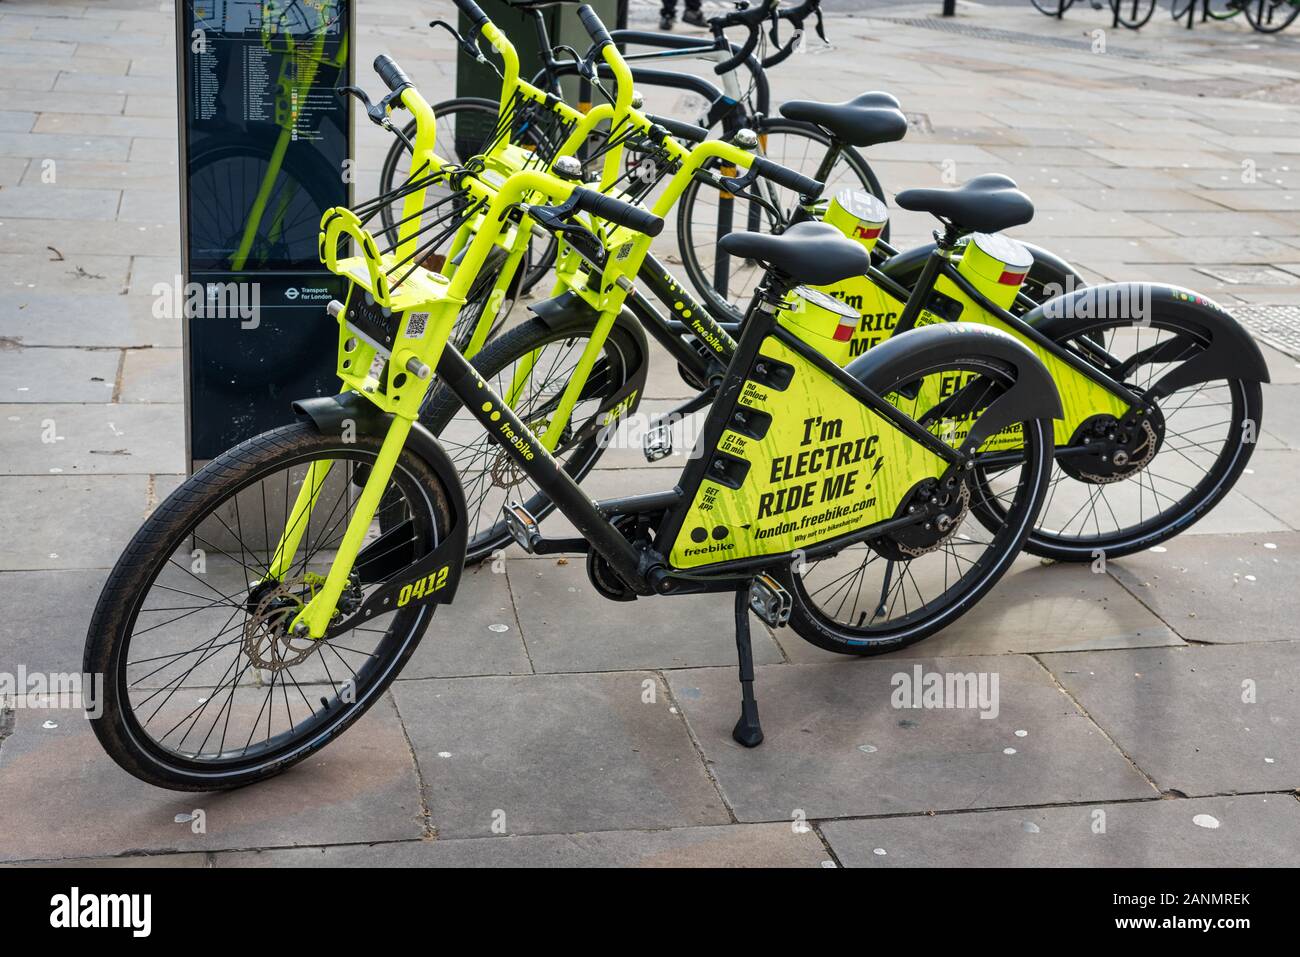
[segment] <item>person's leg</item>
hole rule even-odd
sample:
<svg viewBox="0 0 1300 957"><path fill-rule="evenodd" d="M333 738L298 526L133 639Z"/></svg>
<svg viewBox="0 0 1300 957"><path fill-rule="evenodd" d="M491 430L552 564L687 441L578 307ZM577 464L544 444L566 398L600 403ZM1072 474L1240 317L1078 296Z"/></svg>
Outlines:
<svg viewBox="0 0 1300 957"><path fill-rule="evenodd" d="M698 27L702 27L707 25L701 7L701 0L685 0L685 9L682 18L683 22Z"/></svg>
<svg viewBox="0 0 1300 957"><path fill-rule="evenodd" d="M676 16L676 0L662 0L660 25L660 29L666 31L672 29ZM690 0L687 0L687 8L689 12L689 4ZM695 0L698 4L699 0Z"/></svg>

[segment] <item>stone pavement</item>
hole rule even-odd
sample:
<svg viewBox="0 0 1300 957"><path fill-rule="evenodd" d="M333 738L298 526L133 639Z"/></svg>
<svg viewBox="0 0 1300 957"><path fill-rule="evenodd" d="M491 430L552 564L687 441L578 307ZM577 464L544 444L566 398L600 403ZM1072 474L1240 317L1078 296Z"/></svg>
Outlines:
<svg viewBox="0 0 1300 957"><path fill-rule="evenodd" d="M1300 425L1300 362L1266 345L1274 382L1265 388L1264 434L1248 475L1209 518L1163 548L1109 564L1104 574L1022 558L991 598L944 633L898 655L866 661L836 659L785 631L756 633L758 684L768 742L751 752L730 741L737 697L729 601L716 597L621 605L599 599L578 563L508 554L501 570L470 573L455 606L442 612L395 688L354 730L287 775L235 794L183 795L152 789L118 771L75 712L0 711L0 860L203 866L296 864L581 865L1281 865L1300 861L1300 588ZM179 268L172 4L148 0L2 0L0 13L0 259L0 501L0 672L75 672L90 611L106 571L141 520L182 477L181 329L152 317L152 285L174 282ZM1040 215L1016 234L1068 256L1090 279L1164 279L1206 292L1282 343L1287 330L1266 307L1300 305L1300 32L1262 39L1231 23L1180 30L1162 13L1139 35L1103 31L1106 53L1091 50L1108 19L1084 8L1055 23L1028 7L964 5L956 22L935 21L939 5L845 2L827 24L835 50L804 55L773 74L774 97L842 98L875 87L897 93L914 122L908 138L869 153L886 188L940 184L944 173L1008 172L1034 197ZM411 71L432 100L452 95L452 53L423 23L449 3L364 2L358 64L386 50ZM924 669L998 674L1002 706L993 721L972 710L900 711L889 706L892 675ZM592 484L603 493L658 485L666 474L611 455ZM360 132L362 182L375 175L385 144L369 125ZM924 217L895 212L895 239L921 241L932 227ZM649 400L681 394L661 362ZM194 834L187 815L204 810L207 833ZM654 16L645 0L632 7L636 24ZM651 107L690 109L648 92Z"/></svg>

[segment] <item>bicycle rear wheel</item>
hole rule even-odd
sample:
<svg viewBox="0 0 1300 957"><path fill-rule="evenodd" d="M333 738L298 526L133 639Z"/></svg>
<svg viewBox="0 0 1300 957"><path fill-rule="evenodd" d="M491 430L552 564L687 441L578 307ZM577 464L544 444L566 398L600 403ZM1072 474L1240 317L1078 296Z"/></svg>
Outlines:
<svg viewBox="0 0 1300 957"><path fill-rule="evenodd" d="M936 518L847 548L827 558L798 564L781 572L794 601L789 625L806 641L836 653L870 656L909 646L951 623L992 588L1011 564L1031 530L1044 498L1052 457L1050 419L1021 422L1025 455L988 484L977 483L969 472L932 486L922 482L899 506L900 517L933 503L942 509ZM934 397L942 394L940 383L962 382L975 391L968 405L978 410L1014 379L1011 367L991 358L954 358L889 372L890 380L866 384L924 427L933 429ZM988 497L999 503L1001 521L991 529L974 515Z"/></svg>

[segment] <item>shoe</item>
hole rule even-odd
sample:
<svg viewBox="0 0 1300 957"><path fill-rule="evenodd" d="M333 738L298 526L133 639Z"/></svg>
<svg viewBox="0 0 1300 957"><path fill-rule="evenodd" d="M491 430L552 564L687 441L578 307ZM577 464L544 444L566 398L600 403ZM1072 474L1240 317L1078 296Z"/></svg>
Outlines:
<svg viewBox="0 0 1300 957"><path fill-rule="evenodd" d="M661 16L659 28L664 31L670 31L672 30L675 18L671 16Z"/></svg>
<svg viewBox="0 0 1300 957"><path fill-rule="evenodd" d="M698 27L703 27L708 26L701 9L689 9L684 11L682 18L683 22L690 25Z"/></svg>

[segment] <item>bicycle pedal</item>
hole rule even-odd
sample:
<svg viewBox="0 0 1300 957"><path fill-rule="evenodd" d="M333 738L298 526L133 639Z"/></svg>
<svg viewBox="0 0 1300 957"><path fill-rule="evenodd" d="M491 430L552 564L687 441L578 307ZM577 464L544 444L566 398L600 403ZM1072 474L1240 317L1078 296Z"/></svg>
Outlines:
<svg viewBox="0 0 1300 957"><path fill-rule="evenodd" d="M532 554L543 539L536 518L517 501L512 501L502 507L502 514L510 534L516 543L528 553Z"/></svg>
<svg viewBox="0 0 1300 957"><path fill-rule="evenodd" d="M643 437L643 454L648 462L657 461L671 454L673 450L673 440L670 423L665 422L649 428Z"/></svg>
<svg viewBox="0 0 1300 957"><path fill-rule="evenodd" d="M749 591L749 608L770 627L781 627L788 623L792 607L792 597L770 574L762 573L752 579Z"/></svg>

